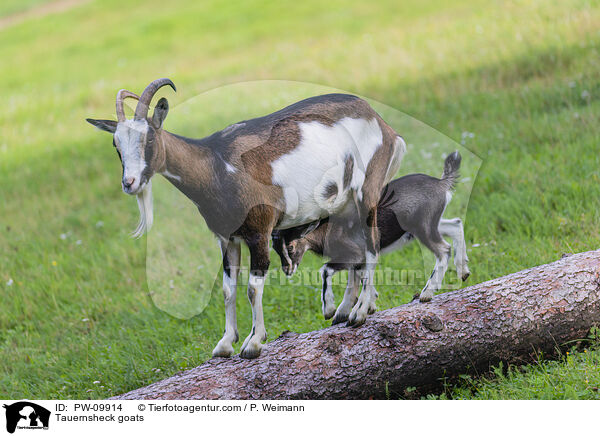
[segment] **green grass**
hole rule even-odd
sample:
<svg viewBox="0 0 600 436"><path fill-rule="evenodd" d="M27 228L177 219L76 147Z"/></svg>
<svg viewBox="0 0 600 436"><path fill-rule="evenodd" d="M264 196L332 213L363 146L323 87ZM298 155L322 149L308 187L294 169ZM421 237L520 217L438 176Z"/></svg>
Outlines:
<svg viewBox="0 0 600 436"><path fill-rule="evenodd" d="M542 361L538 364L517 368L510 367L506 372L501 366L494 370L495 378L479 380L475 380L470 377L463 377L462 384L441 395L439 399L472 399L495 400L528 399L542 399L546 400L555 399L599 399L600 379L600 352L596 349L573 354L567 354L558 361Z"/></svg>
<svg viewBox="0 0 600 436"><path fill-rule="evenodd" d="M0 18L18 14L32 9L36 6L46 3L49 3L49 0L4 0L0 6Z"/></svg>
<svg viewBox="0 0 600 436"><path fill-rule="evenodd" d="M495 400L526 399L598 399L600 387L600 349L597 336L587 343L589 347L580 352L570 351L560 355L557 360L543 360L543 356L539 356L539 361L533 365L518 367L511 366L507 368L503 365L492 368L491 375L479 378L466 375L461 376L458 384L448 387L440 396L430 395L428 399L472 399Z"/></svg>
<svg viewBox="0 0 600 436"><path fill-rule="evenodd" d="M157 198L157 225L146 242L129 238L138 217L135 201L120 192L120 166L109 137L83 122L86 117L114 117L114 96L120 87L139 92L156 77L172 77L180 92L164 91L173 108L166 122L166 129L199 137L237 120L267 113L300 97L332 87L370 97L394 127L407 138L410 148L400 172L441 172L442 154L464 140L465 175L473 180L460 185L451 212L460 214L468 204L465 227L472 273L471 284L560 258L560 254L600 248L600 155L598 151L600 103L600 5L586 1L545 2L431 1L356 3L289 2L143 2L94 1L51 16L32 18L0 31L0 154L0 396L16 398L101 398L140 386L205 361L223 332L224 318L222 296L209 274L197 269L198 308L186 306L188 293L172 305L168 295L148 288L145 275L146 251L175 237L186 238L199 264L211 261L210 240L198 216L195 235L191 215L183 213L178 233L170 233L160 206L171 200L185 208L185 202L166 194ZM549 398L548 386L557 386L558 398L600 397L581 374L597 364L598 352L592 350L555 362L544 362L488 380L476 381L478 388L450 387L445 395L460 398ZM324 328L316 286L291 282L265 288L265 317L270 340L286 329L301 332ZM423 283L423 272L412 284L380 288L380 310L407 302ZM382 259L381 268L423 269L421 250L415 245ZM242 338L250 329L250 309L240 284L238 314ZM308 82L325 86L280 81L234 86L238 82L274 79ZM168 263L155 280L176 275L177 264ZM157 305L184 317L206 305L201 314L183 320L157 309ZM305 269L317 268L319 259L307 256ZM189 274L192 260L181 269Z"/></svg>

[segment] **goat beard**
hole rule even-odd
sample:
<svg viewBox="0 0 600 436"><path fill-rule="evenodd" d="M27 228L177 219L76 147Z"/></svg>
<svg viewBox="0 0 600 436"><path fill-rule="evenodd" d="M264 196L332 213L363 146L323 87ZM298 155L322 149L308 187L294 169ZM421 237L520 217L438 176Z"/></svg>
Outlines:
<svg viewBox="0 0 600 436"><path fill-rule="evenodd" d="M152 187L151 181L148 182L142 191L136 196L140 215L140 220L136 229L131 235L135 238L140 238L143 234L148 232L152 226L153 220L153 210Z"/></svg>

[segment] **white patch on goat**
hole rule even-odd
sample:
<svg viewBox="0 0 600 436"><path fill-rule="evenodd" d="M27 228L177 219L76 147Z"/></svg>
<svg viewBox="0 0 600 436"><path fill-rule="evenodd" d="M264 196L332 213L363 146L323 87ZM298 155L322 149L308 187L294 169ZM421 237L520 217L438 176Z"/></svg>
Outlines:
<svg viewBox="0 0 600 436"><path fill-rule="evenodd" d="M434 297L434 292L438 291L441 287L444 276L448 266L449 250L448 255L444 255L441 257L436 257L436 261L435 265L434 270L430 278L421 292L420 299L423 302L429 301Z"/></svg>
<svg viewBox="0 0 600 436"><path fill-rule="evenodd" d="M153 220L153 210L152 187L151 179L144 187L140 193L138 193L136 197L140 214L140 220L137 227L131 235L135 238L141 237L144 233L149 231L152 226Z"/></svg>
<svg viewBox="0 0 600 436"><path fill-rule="evenodd" d="M251 333L245 340L241 348L241 355L246 358L253 358L258 356L262 347L261 341L266 340L266 331L264 323L264 319L262 303L262 298L265 281L265 276L260 276L250 273L248 285L248 296L250 300L252 308L252 316L253 324Z"/></svg>
<svg viewBox="0 0 600 436"><path fill-rule="evenodd" d="M115 142L121 155L124 171L123 176L125 179L130 178L134 178L135 180L131 188L131 193L136 193L140 186L141 176L146 166L144 154L144 148L146 137L148 130L148 125L146 120L127 120L117 124L117 127L114 136Z"/></svg>
<svg viewBox="0 0 600 436"><path fill-rule="evenodd" d="M225 165L227 171L232 174L237 172L237 169L229 163L226 162Z"/></svg>
<svg viewBox="0 0 600 436"><path fill-rule="evenodd" d="M173 180L180 182L182 180L180 176L170 173L166 168L161 174L167 178Z"/></svg>
<svg viewBox="0 0 600 436"><path fill-rule="evenodd" d="M468 258L466 250L466 244L464 238L464 231L462 222L458 217L453 219L441 219L438 227L441 235L450 237L452 240L454 251L454 262L458 275L461 280L470 274L470 271L468 267Z"/></svg>
<svg viewBox="0 0 600 436"><path fill-rule="evenodd" d="M450 191L446 191L446 206L451 202L453 195L452 191L448 190Z"/></svg>
<svg viewBox="0 0 600 436"><path fill-rule="evenodd" d="M453 194L451 190L447 190L449 191L446 191L446 201L443 208L442 213L442 217L445 212L448 205L451 201L453 196Z"/></svg>
<svg viewBox="0 0 600 436"><path fill-rule="evenodd" d="M375 302L377 297L377 293L374 284L374 274L378 258L377 254L371 253L367 251L364 269L362 272L363 278L362 289L359 297L349 316L349 322L353 325L360 325L364 323L371 308L375 309Z"/></svg>
<svg viewBox="0 0 600 436"><path fill-rule="evenodd" d="M407 243L411 242L414 238L411 233L406 232L399 238L391 244L386 247L381 249L380 254L385 254L393 252L398 250L405 246Z"/></svg>
<svg viewBox="0 0 600 436"><path fill-rule="evenodd" d="M336 309L334 296L332 286L332 277L335 272L334 268L328 267L326 263L320 270L321 276L323 281L322 285L323 287L321 296L322 308L322 312L325 318L328 319L332 317Z"/></svg>
<svg viewBox="0 0 600 436"><path fill-rule="evenodd" d="M230 277L226 271L223 272L223 289L226 312L226 334L236 331L237 327L235 324L235 297L237 281L236 282L237 272L234 272L233 269L237 269L236 265L232 267L233 277ZM234 338L235 340L235 335L231 339L233 343Z"/></svg>
<svg viewBox="0 0 600 436"><path fill-rule="evenodd" d="M347 320L350 313L359 296L361 281L359 272L352 269L348 271L348 280L346 289L342 301L338 307L334 316L334 322L336 319Z"/></svg>
<svg viewBox="0 0 600 436"><path fill-rule="evenodd" d="M230 276L225 268L223 271L223 290L225 309L225 331L222 338L213 350L213 356L228 357L232 355L234 351L232 344L238 340L236 313L236 305L237 281L239 270L240 243L235 241L230 241L220 238L219 241L223 257L227 256L229 267Z"/></svg>
<svg viewBox="0 0 600 436"><path fill-rule="evenodd" d="M386 176L385 183L389 183L393 179L395 175L398 171L403 157L406 152L407 147L405 142L403 138L397 135L394 145L393 154L386 172Z"/></svg>
<svg viewBox="0 0 600 436"><path fill-rule="evenodd" d="M301 132L300 144L289 153L272 162L273 175L272 180L274 185L282 187L286 204L284 216L278 228L286 228L312 221L337 213L352 197L348 194L351 190L355 191L360 199L367 166L376 150L382 145L382 132L376 119L367 120L360 118L343 118L331 126L315 121L298 124ZM349 189L343 190L344 163L347 156L351 156L354 160L353 174ZM324 188L331 184L337 185L337 197L327 204L323 203Z"/></svg>

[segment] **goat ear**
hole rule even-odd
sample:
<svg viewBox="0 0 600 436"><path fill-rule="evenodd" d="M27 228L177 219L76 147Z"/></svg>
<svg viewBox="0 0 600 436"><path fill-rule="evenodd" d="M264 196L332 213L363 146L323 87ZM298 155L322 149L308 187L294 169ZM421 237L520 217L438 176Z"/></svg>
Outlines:
<svg viewBox="0 0 600 436"><path fill-rule="evenodd" d="M111 133L115 133L117 126L117 122L113 120L105 120L93 119L87 118L86 121L101 130Z"/></svg>
<svg viewBox="0 0 600 436"><path fill-rule="evenodd" d="M167 99L163 97L160 99L155 107L152 119L152 124L156 129L160 129L168 113L169 109L169 105Z"/></svg>

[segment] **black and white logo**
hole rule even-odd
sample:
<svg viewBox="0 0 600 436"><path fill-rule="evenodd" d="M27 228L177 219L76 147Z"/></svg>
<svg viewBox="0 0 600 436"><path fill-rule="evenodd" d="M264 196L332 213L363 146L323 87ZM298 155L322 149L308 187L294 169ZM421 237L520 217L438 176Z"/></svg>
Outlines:
<svg viewBox="0 0 600 436"><path fill-rule="evenodd" d="M16 429L48 429L50 416L51 412L45 408L34 403L26 401L21 401L8 405L2 405L6 410L6 430L10 433L14 433Z"/></svg>

